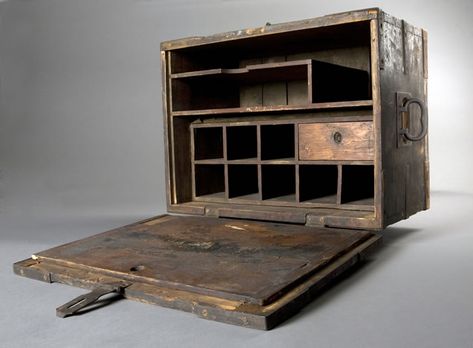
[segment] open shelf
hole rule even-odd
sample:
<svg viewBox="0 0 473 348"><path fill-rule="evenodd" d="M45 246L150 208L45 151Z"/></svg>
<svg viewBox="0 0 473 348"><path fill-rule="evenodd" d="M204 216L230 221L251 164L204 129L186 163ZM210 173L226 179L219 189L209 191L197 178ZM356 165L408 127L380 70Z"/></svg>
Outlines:
<svg viewBox="0 0 473 348"><path fill-rule="evenodd" d="M194 166L195 178L195 197L219 198L225 198L225 182L224 165L218 164L200 164Z"/></svg>
<svg viewBox="0 0 473 348"><path fill-rule="evenodd" d="M300 202L311 203L337 203L338 171L337 165L299 165L299 198Z"/></svg>
<svg viewBox="0 0 473 348"><path fill-rule="evenodd" d="M266 82L283 81L302 80L307 78L308 71L308 67L312 62L309 60L295 60L297 61L278 62L259 64L252 64L245 66L247 67L228 69L222 68L192 71L181 73L172 74L171 79L183 79L187 80L200 78L201 79L232 79L238 81L249 82L247 83L264 81Z"/></svg>
<svg viewBox="0 0 473 348"><path fill-rule="evenodd" d="M188 72L171 75L171 86L174 98L172 100L172 110L176 111L244 107L271 105L284 105L299 104L306 105L310 103L308 89L309 75L311 60L270 63L251 65L236 69L216 69Z"/></svg>
<svg viewBox="0 0 473 348"><path fill-rule="evenodd" d="M341 199L341 204L364 205L372 205L374 197L374 165L342 165L342 176Z"/></svg>
<svg viewBox="0 0 473 348"><path fill-rule="evenodd" d="M218 159L223 158L223 133L221 127L208 127L204 128L194 128L194 160L201 160Z"/></svg>
<svg viewBox="0 0 473 348"><path fill-rule="evenodd" d="M372 107L373 103L371 99L367 100L345 101L334 102L314 103L303 105L278 105L256 106L249 106L226 108L218 108L194 110L174 111L170 114L177 117L186 116L192 117L195 116L205 116L218 115L220 116L236 114L271 113L304 112L327 109L352 109Z"/></svg>
<svg viewBox="0 0 473 348"><path fill-rule="evenodd" d="M296 183L295 165L262 165L261 169L262 175L262 200L268 200L273 199L283 201L295 201Z"/></svg>
<svg viewBox="0 0 473 348"><path fill-rule="evenodd" d="M287 160L294 159L295 153L295 135L294 124L281 124L277 125L261 125L261 159L265 160L282 159Z"/></svg>
<svg viewBox="0 0 473 348"><path fill-rule="evenodd" d="M363 70L310 59L301 60L276 62L248 65L242 68L228 69L214 69L171 74L172 106L172 112L189 112L207 110L224 109L237 110L241 108L251 108L267 106L309 106L314 103L358 101L371 100L369 72Z"/></svg>
<svg viewBox="0 0 473 348"><path fill-rule="evenodd" d="M200 202L253 207L257 206L294 207L305 209L326 209L374 211L374 162L371 158L366 160L351 160L346 155L335 158L300 158L299 124L373 121L373 103L371 89L371 49L369 23L357 23L346 26L335 26L329 30L321 29L290 33L251 40L251 44L238 40L212 45L172 50L166 70L167 109L173 131L173 168L175 178L176 203Z"/></svg>
<svg viewBox="0 0 473 348"><path fill-rule="evenodd" d="M363 70L348 68L343 66L317 61L313 61L312 66L312 103L319 103L351 101L367 100L371 99L371 90L369 73Z"/></svg>
<svg viewBox="0 0 473 348"><path fill-rule="evenodd" d="M370 52L370 26L369 21L357 21L359 22L347 23L325 27L316 27L308 29L291 31L269 35L242 38L234 36L230 39L205 45L199 45L171 50L170 73L179 77L181 73L206 70L222 69L234 69L241 68L247 65L264 63L272 57L288 57L284 60L325 59L330 58L335 62L340 60L351 61L359 68L369 66ZM249 61L246 65L241 63Z"/></svg>
<svg viewBox="0 0 473 348"><path fill-rule="evenodd" d="M227 152L227 159L230 160L249 159L257 157L257 126L230 126L226 128Z"/></svg>

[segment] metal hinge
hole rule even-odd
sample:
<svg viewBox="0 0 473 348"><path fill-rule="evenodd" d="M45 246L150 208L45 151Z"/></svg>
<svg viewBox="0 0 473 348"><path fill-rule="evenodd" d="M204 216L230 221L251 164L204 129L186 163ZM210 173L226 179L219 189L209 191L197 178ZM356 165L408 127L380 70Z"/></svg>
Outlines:
<svg viewBox="0 0 473 348"><path fill-rule="evenodd" d="M56 309L56 316L63 318L77 314L82 313L89 310L102 307L118 299L123 297L124 291L125 288L131 285L131 284L121 282L117 283L104 284L96 288L87 294L81 295L61 306ZM114 293L118 295L112 299L109 299L99 304L99 299L103 296Z"/></svg>

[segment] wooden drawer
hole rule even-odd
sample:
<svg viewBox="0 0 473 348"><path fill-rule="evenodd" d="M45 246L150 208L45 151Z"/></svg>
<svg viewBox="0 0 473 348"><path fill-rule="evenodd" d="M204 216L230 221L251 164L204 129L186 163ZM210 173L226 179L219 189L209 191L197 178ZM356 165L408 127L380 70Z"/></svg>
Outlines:
<svg viewBox="0 0 473 348"><path fill-rule="evenodd" d="M372 122L340 122L336 123L321 123L299 124L299 160L373 160L374 156L374 139Z"/></svg>

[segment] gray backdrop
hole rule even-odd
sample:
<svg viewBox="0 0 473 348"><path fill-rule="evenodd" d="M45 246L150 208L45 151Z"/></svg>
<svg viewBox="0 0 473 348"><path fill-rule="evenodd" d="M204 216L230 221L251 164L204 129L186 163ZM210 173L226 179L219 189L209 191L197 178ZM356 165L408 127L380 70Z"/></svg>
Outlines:
<svg viewBox="0 0 473 348"><path fill-rule="evenodd" d="M473 121L468 106L472 100L473 67L471 63L473 30L471 22L472 1L349 1L155 0L11 0L0 3L0 346L83 346L177 345L236 346L287 346L291 342L304 346L452 346L473 347L473 238L467 226L473 211L472 159ZM13 276L10 264L37 251L165 211L163 144L159 51L160 41L188 36L201 35L305 18L375 6L429 31L429 91L432 209L385 231L386 246L371 262L316 301L300 314L274 331L265 333L196 319L185 313L124 301L80 317L61 320L54 317L54 308L84 291L59 285L49 285Z"/></svg>

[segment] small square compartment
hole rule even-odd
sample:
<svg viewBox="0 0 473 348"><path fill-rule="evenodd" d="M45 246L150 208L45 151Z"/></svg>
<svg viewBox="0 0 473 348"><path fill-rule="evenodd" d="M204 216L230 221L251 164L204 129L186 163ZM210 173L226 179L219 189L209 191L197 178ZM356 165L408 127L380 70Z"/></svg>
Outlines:
<svg viewBox="0 0 473 348"><path fill-rule="evenodd" d="M223 158L223 129L220 127L206 127L204 128L194 128L194 159L197 160L215 159L219 159Z"/></svg>
<svg viewBox="0 0 473 348"><path fill-rule="evenodd" d="M373 205L374 197L374 165L344 165L342 168L342 179L341 202L343 205L344 203L358 205Z"/></svg>
<svg viewBox="0 0 473 348"><path fill-rule="evenodd" d="M335 204L337 201L338 165L299 165L299 181L300 189L299 194L301 202L312 203L331 203Z"/></svg>
<svg viewBox="0 0 473 348"><path fill-rule="evenodd" d="M262 199L265 200L272 199L282 201L295 201L295 165L262 165Z"/></svg>
<svg viewBox="0 0 473 348"><path fill-rule="evenodd" d="M229 198L254 199L259 199L258 178L258 170L257 165L245 165L240 164L236 165L228 165L228 178Z"/></svg>
<svg viewBox="0 0 473 348"><path fill-rule="evenodd" d="M225 198L225 186L224 165L216 164L212 164L206 165L199 164L195 166L195 196L200 197L205 196L211 198Z"/></svg>
<svg viewBox="0 0 473 348"><path fill-rule="evenodd" d="M231 126L226 128L227 132L227 160L250 159L257 159L257 126Z"/></svg>
<svg viewBox="0 0 473 348"><path fill-rule="evenodd" d="M293 159L295 155L294 128L294 124L282 124L278 125L261 125L261 160L282 159Z"/></svg>

